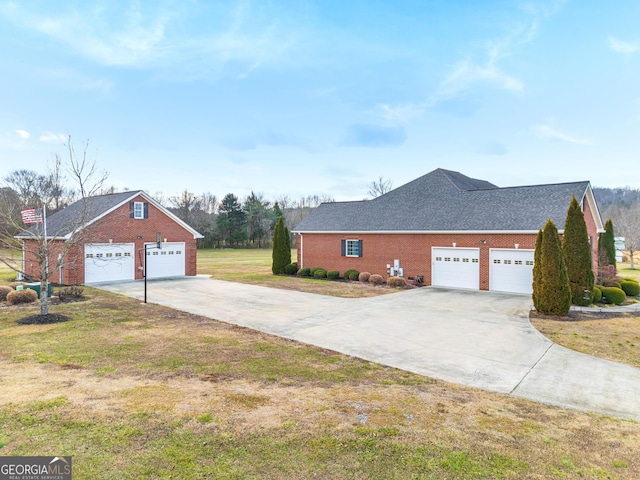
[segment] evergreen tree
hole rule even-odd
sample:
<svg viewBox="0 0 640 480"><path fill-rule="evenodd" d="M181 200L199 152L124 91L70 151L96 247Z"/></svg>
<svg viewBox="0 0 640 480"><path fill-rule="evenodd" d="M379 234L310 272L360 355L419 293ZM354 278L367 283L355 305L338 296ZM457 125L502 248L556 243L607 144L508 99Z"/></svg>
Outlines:
<svg viewBox="0 0 640 480"><path fill-rule="evenodd" d="M285 266L291 263L291 256L286 235L286 228L284 222L284 218L280 217L277 222L274 230L272 256L272 272L277 275L285 273Z"/></svg>
<svg viewBox="0 0 640 480"><path fill-rule="evenodd" d="M542 246L543 230L540 229L536 238L536 244L534 254L533 279L532 288L532 298L535 310L541 311L539 301L540 295L540 291L542 287L542 265L541 258Z"/></svg>
<svg viewBox="0 0 640 480"><path fill-rule="evenodd" d="M246 236L245 223L245 213L242 209L237 197L230 192L223 199L218 210L218 214L217 225L221 240L227 244L232 246L236 246L245 240Z"/></svg>
<svg viewBox="0 0 640 480"><path fill-rule="evenodd" d="M276 219L283 216L283 213L278 202L276 201L273 207L273 215Z"/></svg>
<svg viewBox="0 0 640 480"><path fill-rule="evenodd" d="M293 263L291 261L291 235L288 227L285 226L285 230L286 248L288 262L287 264Z"/></svg>
<svg viewBox="0 0 640 480"><path fill-rule="evenodd" d="M569 312L571 304L571 291L561 243L556 226L550 218L546 224L543 231L539 258L541 279L539 292L536 296L540 312L547 315L564 316Z"/></svg>
<svg viewBox="0 0 640 480"><path fill-rule="evenodd" d="M598 249L599 255L599 262L600 266L614 265L614 273L616 268L616 259L615 240L613 224L611 219L608 219L605 225L605 232L599 235Z"/></svg>
<svg viewBox="0 0 640 480"><path fill-rule="evenodd" d="M592 265L592 253L583 212L575 197L572 197L565 222L563 245L563 252L570 284L572 303L576 305L587 305L592 304L594 280L594 275ZM589 298L585 299L585 291L589 291Z"/></svg>

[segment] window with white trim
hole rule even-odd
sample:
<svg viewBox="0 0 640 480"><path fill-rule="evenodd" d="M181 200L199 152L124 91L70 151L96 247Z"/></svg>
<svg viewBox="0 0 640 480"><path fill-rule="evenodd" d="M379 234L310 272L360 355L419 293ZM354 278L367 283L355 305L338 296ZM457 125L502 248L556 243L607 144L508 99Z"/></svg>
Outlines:
<svg viewBox="0 0 640 480"><path fill-rule="evenodd" d="M134 202L133 214L134 212L133 218L138 219L143 219L144 217L144 203L142 202Z"/></svg>
<svg viewBox="0 0 640 480"><path fill-rule="evenodd" d="M346 240L346 256L351 257L359 257L360 255L360 244L359 240Z"/></svg>

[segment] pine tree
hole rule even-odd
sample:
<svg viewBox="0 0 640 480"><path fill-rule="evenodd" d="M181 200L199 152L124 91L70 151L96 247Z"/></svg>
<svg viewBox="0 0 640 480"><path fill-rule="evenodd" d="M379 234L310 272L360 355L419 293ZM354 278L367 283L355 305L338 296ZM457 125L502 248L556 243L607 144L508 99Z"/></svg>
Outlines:
<svg viewBox="0 0 640 480"><path fill-rule="evenodd" d="M280 217L276 224L274 232L272 252L272 272L277 275L285 273L285 266L291 263L291 259L290 248L288 248L288 242L286 236L286 228L284 222L284 218Z"/></svg>
<svg viewBox="0 0 640 480"><path fill-rule="evenodd" d="M535 309L539 311L540 309L539 299L541 295L540 291L542 287L542 265L541 258L542 246L543 230L540 229L536 238L536 244L534 254L533 279L532 288L532 298Z"/></svg>
<svg viewBox="0 0 640 480"><path fill-rule="evenodd" d="M571 291L561 243L556 226L550 218L544 228L542 236L540 256L540 273L541 277L540 288L537 298L537 302L539 306L539 311L544 314L558 316L564 316L569 312L571 304Z"/></svg>
<svg viewBox="0 0 640 480"><path fill-rule="evenodd" d="M576 305L587 305L592 304L594 280L594 275L592 265L592 254L584 215L576 198L572 197L565 222L563 245L563 252L570 284L572 303ZM589 291L589 298L585 299L585 291Z"/></svg>

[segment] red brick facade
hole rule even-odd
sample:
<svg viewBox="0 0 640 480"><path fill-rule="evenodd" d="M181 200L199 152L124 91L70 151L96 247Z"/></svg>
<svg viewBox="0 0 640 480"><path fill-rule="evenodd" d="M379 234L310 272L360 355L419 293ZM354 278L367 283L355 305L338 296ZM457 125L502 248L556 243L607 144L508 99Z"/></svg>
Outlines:
<svg viewBox="0 0 640 480"><path fill-rule="evenodd" d="M156 241L156 233L160 231L163 242L185 242L185 273L189 276L196 276L196 240L193 232L188 230L141 195L130 200L148 203L148 218L142 219L130 218L130 207L128 202L83 230L80 240L71 246L64 259L62 271L62 283L68 285L79 285L84 283L84 243L135 243L136 264L135 279L143 279L143 272L137 268L142 262L140 252L143 248L145 243ZM25 254L25 272L28 277L39 277L38 264L35 257ZM49 265L56 265L58 254L61 250L51 246L49 254ZM60 283L60 272L56 272L48 279L54 283ZM24 240L27 245L26 251L33 251L33 240Z"/></svg>
<svg viewBox="0 0 640 480"><path fill-rule="evenodd" d="M307 233L297 235L297 259L299 267L321 267L328 270L337 270L342 273L349 269L381 275L385 278L389 277L386 265L393 265L394 260L399 260L404 272L404 278L423 276L425 285L431 285L432 274L431 269L432 262L431 251L432 247L451 247L462 248L478 248L480 255L479 263L480 273L479 285L481 290L489 290L489 261L490 249L501 248L514 249L517 243L519 249L535 249L536 234L530 233L497 234L461 233L439 234L415 233L384 234L379 233L353 234ZM587 205L585 218L589 235L592 239L594 267L597 272L597 230L595 222ZM341 240L362 240L362 257L342 257Z"/></svg>

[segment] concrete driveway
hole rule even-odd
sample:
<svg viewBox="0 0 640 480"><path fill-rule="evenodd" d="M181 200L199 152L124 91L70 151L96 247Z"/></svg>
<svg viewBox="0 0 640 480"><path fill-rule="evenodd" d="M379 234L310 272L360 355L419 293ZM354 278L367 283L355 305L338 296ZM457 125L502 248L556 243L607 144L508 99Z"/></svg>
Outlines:
<svg viewBox="0 0 640 480"><path fill-rule="evenodd" d="M346 299L212 280L205 276L148 281L148 301L192 313L307 343L434 378L526 398L549 404L586 410L640 421L640 369L603 360L566 349L551 342L534 329L528 319L531 302L529 297L485 292L422 288L372 298ZM95 285L99 288L143 300L143 282Z"/></svg>

